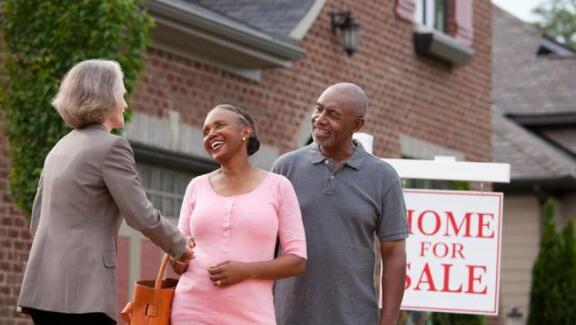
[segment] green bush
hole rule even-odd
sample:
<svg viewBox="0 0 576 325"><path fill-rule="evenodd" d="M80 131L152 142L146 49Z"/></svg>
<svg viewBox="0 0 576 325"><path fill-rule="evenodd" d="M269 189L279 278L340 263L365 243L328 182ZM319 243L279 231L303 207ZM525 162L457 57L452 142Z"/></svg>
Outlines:
<svg viewBox="0 0 576 325"><path fill-rule="evenodd" d="M554 206L552 202L546 202L544 209L544 223L539 253L532 271L532 281L530 297L530 309L528 320L528 325L543 324L576 324L576 247L573 226L572 222L568 222L561 234L557 233L554 218Z"/></svg>
<svg viewBox="0 0 576 325"><path fill-rule="evenodd" d="M445 313L433 313L432 318L432 323L435 325L485 325L485 317L480 315L453 314Z"/></svg>
<svg viewBox="0 0 576 325"><path fill-rule="evenodd" d="M126 88L130 93L144 64L143 51L148 43L152 20L142 8L137 0L109 0L105 1L87 0L7 0L2 2L2 21L4 69L9 84L1 89L1 106L5 113L5 131L9 141L9 153L11 161L10 191L18 208L29 215L32 201L45 156L54 144L69 131L50 103L58 88L60 80L73 64L86 59L95 58L113 59L120 63L124 71Z"/></svg>

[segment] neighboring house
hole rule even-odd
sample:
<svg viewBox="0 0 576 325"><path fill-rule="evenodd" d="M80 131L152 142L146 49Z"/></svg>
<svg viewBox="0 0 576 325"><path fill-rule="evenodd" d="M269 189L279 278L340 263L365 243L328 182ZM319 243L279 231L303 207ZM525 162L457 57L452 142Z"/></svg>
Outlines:
<svg viewBox="0 0 576 325"><path fill-rule="evenodd" d="M203 116L214 106L221 103L232 103L247 109L255 118L262 147L253 159L257 165L267 169L280 154L304 145L310 140L310 117L315 100L328 85L340 81L354 82L364 88L371 100L367 123L363 131L374 136L373 152L380 157L405 157L425 159L438 155L451 155L467 161L491 161L491 5L489 1L449 0L344 1L340 0L147 0L146 5L157 23L152 32L152 44L146 53L147 66L130 101L136 112L124 133L133 145L143 182L154 204L176 223L185 186L191 178L217 167L207 157L201 146ZM8 162L5 135L0 131L0 292L0 323L23 324L28 322L13 312L31 241L24 218L15 209L7 190ZM124 225L118 245L119 307L127 301L132 283L139 278L150 278L156 274L160 253L152 244ZM350 12L361 28L357 51L349 56L343 46L341 29L332 27L332 18L338 12Z"/></svg>
<svg viewBox="0 0 576 325"><path fill-rule="evenodd" d="M552 198L556 204L558 225L563 225L566 218L576 218L576 52L545 36L541 30L514 17L494 5L493 14L492 82L493 114L492 122L493 128L492 149L494 161L511 163L511 184L495 184L494 189L505 192L502 261L501 313L508 316L509 321L526 322L529 311L529 300L532 267L538 253L542 216L542 205L546 199Z"/></svg>

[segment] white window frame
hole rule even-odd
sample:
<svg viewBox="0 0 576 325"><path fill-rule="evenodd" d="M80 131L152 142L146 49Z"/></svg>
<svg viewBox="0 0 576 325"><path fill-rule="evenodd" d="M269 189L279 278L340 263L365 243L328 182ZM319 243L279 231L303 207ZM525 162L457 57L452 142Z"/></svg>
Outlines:
<svg viewBox="0 0 576 325"><path fill-rule="evenodd" d="M415 16L414 18L416 23L420 24L420 25L428 27L432 29L434 28L434 12L435 0L415 0ZM426 9L425 16L424 13L425 8Z"/></svg>
<svg viewBox="0 0 576 325"><path fill-rule="evenodd" d="M435 20L435 8L436 0L415 0L414 21L418 24L426 27L433 30L437 30L440 32L445 33L445 31L436 29L435 26L436 21ZM445 20L449 19L446 12L445 14Z"/></svg>

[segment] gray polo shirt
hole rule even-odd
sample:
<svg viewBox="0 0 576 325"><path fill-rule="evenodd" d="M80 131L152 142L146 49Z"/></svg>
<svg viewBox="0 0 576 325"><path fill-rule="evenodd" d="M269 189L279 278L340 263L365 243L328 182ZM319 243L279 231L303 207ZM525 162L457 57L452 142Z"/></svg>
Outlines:
<svg viewBox="0 0 576 325"><path fill-rule="evenodd" d="M293 184L300 204L307 241L308 258L305 274L277 281L274 293L278 325L346 325L368 325L377 324L379 319L378 306L373 277L375 266L374 239L376 235L383 242L406 238L408 234L403 197L400 180L394 169L383 161L366 152L359 143L355 142L357 152L334 174L315 143L277 158L273 166L273 172L286 176Z"/></svg>

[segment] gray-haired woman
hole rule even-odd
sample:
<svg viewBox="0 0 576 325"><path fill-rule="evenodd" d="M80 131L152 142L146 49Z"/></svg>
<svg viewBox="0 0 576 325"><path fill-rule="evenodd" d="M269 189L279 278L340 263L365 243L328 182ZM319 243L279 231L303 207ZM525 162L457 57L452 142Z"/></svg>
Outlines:
<svg viewBox="0 0 576 325"><path fill-rule="evenodd" d="M123 113L126 107L123 74L118 62L106 60L88 60L76 64L66 75L52 104L72 131L58 141L46 157L33 206L31 220L31 231L34 238L18 304L24 312L30 314L36 324L114 324L116 316L116 242L119 228L123 219L176 259L188 264L193 257L192 250L185 237L160 214L147 199L139 180L131 147L126 139L110 133L111 129L124 127Z"/></svg>

